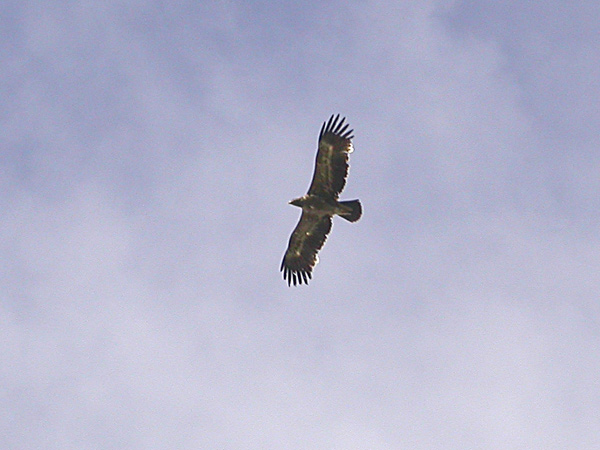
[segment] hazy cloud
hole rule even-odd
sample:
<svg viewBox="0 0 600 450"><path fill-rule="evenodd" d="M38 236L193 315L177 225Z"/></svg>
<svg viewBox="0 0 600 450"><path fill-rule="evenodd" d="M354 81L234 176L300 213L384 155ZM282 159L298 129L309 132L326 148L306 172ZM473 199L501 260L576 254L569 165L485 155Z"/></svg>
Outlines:
<svg viewBox="0 0 600 450"><path fill-rule="evenodd" d="M2 343L0 442L7 448L441 448L591 448L598 444L599 310L596 297L599 275L597 114L597 8L594 3L527 5L515 2L500 6L493 2L374 2L309 5L221 2L210 7L192 2L162 3L7 3L2 19L0 72L8 93L0 98L0 336ZM351 174L344 197L362 199L366 214L356 225L336 222L310 286L289 290L277 269L299 211L285 204L309 185L320 122L338 111L347 117L356 134Z"/></svg>

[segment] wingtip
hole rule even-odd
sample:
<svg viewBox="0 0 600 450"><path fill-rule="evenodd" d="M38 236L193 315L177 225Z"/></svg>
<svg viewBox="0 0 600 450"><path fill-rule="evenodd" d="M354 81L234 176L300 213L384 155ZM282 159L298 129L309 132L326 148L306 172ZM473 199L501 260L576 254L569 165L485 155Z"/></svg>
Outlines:
<svg viewBox="0 0 600 450"><path fill-rule="evenodd" d="M293 270L287 267L282 264L281 270L283 273L283 277L284 281L287 281L288 287L301 285L304 284L308 285L310 280L312 279L312 275L311 271L307 270Z"/></svg>
<svg viewBox="0 0 600 450"><path fill-rule="evenodd" d="M341 116L341 113L332 114L329 119L323 122L319 136L319 139L321 139L325 133L330 132L343 138L350 140L354 138L353 129L348 130L350 124L346 122L346 117Z"/></svg>

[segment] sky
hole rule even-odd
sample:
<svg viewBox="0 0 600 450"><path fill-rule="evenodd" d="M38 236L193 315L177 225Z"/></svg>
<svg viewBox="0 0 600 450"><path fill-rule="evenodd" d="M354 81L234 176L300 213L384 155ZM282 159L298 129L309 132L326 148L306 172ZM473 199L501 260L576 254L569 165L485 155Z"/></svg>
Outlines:
<svg viewBox="0 0 600 450"><path fill-rule="evenodd" d="M525 449L588 449L600 447L600 153L598 147L600 124L600 4L596 1L435 1L287 2L258 1L90 2L5 1L0 8L0 260L0 444L5 449ZM342 199L361 198L365 215L354 225L337 218L309 285L288 288L278 268L300 211L286 202L305 193L312 175L317 139L322 122L335 112L347 117L355 135L350 174Z"/></svg>

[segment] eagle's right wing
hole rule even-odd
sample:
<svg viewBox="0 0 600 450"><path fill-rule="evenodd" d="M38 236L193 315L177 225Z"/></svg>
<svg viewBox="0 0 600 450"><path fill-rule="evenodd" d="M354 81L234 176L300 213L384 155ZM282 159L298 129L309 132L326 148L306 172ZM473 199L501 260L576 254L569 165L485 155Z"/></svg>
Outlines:
<svg viewBox="0 0 600 450"><path fill-rule="evenodd" d="M284 256L280 269L283 273L283 278L288 281L288 285L292 284L308 284L312 270L318 261L317 253L322 247L332 226L332 220L331 216L320 216L315 214L311 214L303 211L300 219L290 238L288 248Z"/></svg>

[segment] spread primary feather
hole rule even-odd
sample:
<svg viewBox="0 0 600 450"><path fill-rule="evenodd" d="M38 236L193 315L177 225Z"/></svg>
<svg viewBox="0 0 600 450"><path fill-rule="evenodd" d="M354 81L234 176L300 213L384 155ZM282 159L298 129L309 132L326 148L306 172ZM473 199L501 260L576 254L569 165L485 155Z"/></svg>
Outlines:
<svg viewBox="0 0 600 450"><path fill-rule="evenodd" d="M353 150L353 130L347 130L349 126L339 115L329 117L328 121L323 123L320 133L314 173L307 195L293 200L289 203L302 209L302 213L299 221L290 238L288 246L281 265L284 280L291 284L307 284L312 275L312 271L318 260L317 254L324 244L331 229L333 216L337 215L351 222L357 221L363 215L360 200L338 201L339 196L345 185L349 167L348 163L349 155Z"/></svg>

